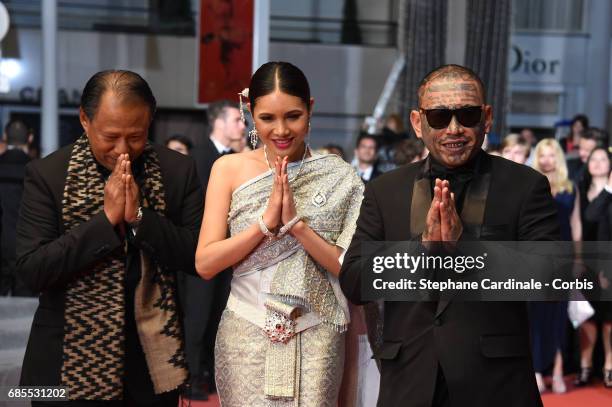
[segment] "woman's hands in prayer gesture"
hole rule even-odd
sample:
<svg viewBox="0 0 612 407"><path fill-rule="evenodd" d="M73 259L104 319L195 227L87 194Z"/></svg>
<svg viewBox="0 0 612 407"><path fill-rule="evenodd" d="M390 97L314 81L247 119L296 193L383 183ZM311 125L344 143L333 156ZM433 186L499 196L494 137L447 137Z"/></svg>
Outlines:
<svg viewBox="0 0 612 407"><path fill-rule="evenodd" d="M277 156L274 166L274 180L270 196L267 207L263 215L263 220L266 226L270 230L275 230L280 226L286 224L298 215L297 213L290 184L289 183L287 170L288 162L287 157L281 158Z"/></svg>
<svg viewBox="0 0 612 407"><path fill-rule="evenodd" d="M263 215L263 222L270 231L277 229L280 225L281 221L283 198L283 188L281 172L282 163L279 157L276 157L275 164L274 179L272 189L266 210Z"/></svg>
<svg viewBox="0 0 612 407"><path fill-rule="evenodd" d="M297 216L297 213L293 196L292 190L288 180L287 167L288 161L285 156L281 164L281 179L283 191L282 208L281 220L284 225L287 224Z"/></svg>

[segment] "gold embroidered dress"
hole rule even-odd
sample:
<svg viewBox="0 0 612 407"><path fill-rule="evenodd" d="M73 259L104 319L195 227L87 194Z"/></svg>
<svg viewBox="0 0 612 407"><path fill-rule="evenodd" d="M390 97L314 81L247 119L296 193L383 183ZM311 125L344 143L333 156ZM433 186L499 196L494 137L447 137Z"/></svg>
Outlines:
<svg viewBox="0 0 612 407"><path fill-rule="evenodd" d="M314 261L295 238L288 234L279 239L265 238L251 253L235 266L230 296L220 324L215 347L215 375L222 406L309 406L336 406L344 359L344 333L349 322L347 303L341 292L337 279ZM293 193L297 212L314 231L328 242L347 250L354 231L363 192L363 184L352 167L335 155L316 155L305 160L301 174L290 183ZM235 235L256 223L266 208L273 181L273 171L267 171L237 188L232 196L228 221L231 234ZM296 334L286 343L272 342L262 329L275 312L292 316ZM288 165L289 180L299 171L300 162Z"/></svg>

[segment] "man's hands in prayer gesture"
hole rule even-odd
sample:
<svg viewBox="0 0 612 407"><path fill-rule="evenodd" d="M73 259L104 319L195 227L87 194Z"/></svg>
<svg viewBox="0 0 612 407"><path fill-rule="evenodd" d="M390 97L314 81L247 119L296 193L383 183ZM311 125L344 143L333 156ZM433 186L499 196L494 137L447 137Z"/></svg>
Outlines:
<svg viewBox="0 0 612 407"><path fill-rule="evenodd" d="M426 225L422 237L423 242L439 241L450 242L456 242L460 237L463 231L463 227L455 205L454 194L450 192L450 185L448 180L441 180L436 177L434 189L434 195L426 220Z"/></svg>
<svg viewBox="0 0 612 407"><path fill-rule="evenodd" d="M140 199L139 188L137 184L131 171L131 162L127 161L125 176L125 206L124 219L127 224L131 224L135 222L137 217L138 209L140 205Z"/></svg>
<svg viewBox="0 0 612 407"><path fill-rule="evenodd" d="M128 154L121 154L118 159L112 172L105 186L104 193L104 212L110 223L114 226L122 224L122 222L131 223L136 220L140 197L138 187L131 172L131 164Z"/></svg>

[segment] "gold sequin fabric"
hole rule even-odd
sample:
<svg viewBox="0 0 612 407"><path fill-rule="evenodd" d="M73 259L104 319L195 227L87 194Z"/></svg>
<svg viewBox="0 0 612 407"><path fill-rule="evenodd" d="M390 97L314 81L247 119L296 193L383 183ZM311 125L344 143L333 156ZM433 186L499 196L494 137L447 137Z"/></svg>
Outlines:
<svg viewBox="0 0 612 407"><path fill-rule="evenodd" d="M347 249L354 232L363 192L363 184L352 167L335 155L318 155L307 159L300 174L291 184L297 212L312 230L327 241L343 248ZM238 274L268 267L273 264L279 263L273 275L270 292L279 299L315 312L321 317L322 321L340 331L345 331L348 320L337 300L325 269L314 261L306 252L296 239L286 234L282 239L264 239L255 250L234 267L234 272ZM273 177L271 171L253 179L239 187L233 192L228 221L231 235L235 235L256 223L265 210L272 187ZM289 179L294 178L299 170L299 163L288 168Z"/></svg>
<svg viewBox="0 0 612 407"><path fill-rule="evenodd" d="M340 333L324 323L297 334L296 338L300 347L299 371L297 375L297 396L292 400L268 400L264 394L265 356L269 341L260 328L226 309L223 314L217 335L215 350L215 378L222 407L336 407L344 363L344 333Z"/></svg>

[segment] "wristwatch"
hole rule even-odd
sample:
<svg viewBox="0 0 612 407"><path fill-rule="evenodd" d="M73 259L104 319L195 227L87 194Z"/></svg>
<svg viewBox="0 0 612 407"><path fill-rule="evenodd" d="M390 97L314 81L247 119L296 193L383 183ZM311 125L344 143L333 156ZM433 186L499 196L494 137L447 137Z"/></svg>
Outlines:
<svg viewBox="0 0 612 407"><path fill-rule="evenodd" d="M136 235L137 229L141 222L143 215L142 207L140 206L139 206L136 213L136 217L134 222L130 223L130 227L134 236Z"/></svg>

